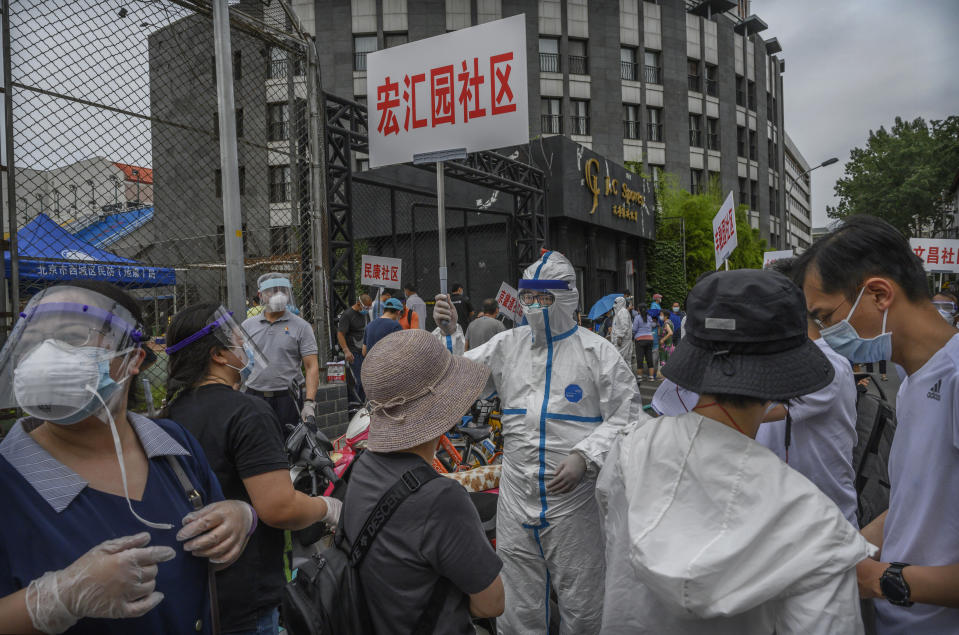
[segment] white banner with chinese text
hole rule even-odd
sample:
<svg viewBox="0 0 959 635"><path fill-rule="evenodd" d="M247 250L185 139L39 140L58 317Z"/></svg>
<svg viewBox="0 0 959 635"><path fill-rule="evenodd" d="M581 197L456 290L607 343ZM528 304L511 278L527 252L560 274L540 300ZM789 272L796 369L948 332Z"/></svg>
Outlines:
<svg viewBox="0 0 959 635"><path fill-rule="evenodd" d="M523 319L523 311L522 306L518 300L518 295L517 290L505 282L503 282L497 294L496 298L500 311L518 325Z"/></svg>
<svg viewBox="0 0 959 635"><path fill-rule="evenodd" d="M525 14L514 16L376 52L367 55L367 91L369 107L368 125L371 168L412 161L414 154L463 148L470 152L523 144L529 141Z"/></svg>
<svg viewBox="0 0 959 635"><path fill-rule="evenodd" d="M714 245L716 269L723 265L738 244L738 238L736 227L735 209L732 190L723 203L713 220Z"/></svg>
<svg viewBox="0 0 959 635"><path fill-rule="evenodd" d="M362 271L361 276L361 284L365 286L373 286L400 289L402 278L401 270L402 260L400 259L367 255L363 255L361 262Z"/></svg>
<svg viewBox="0 0 959 635"><path fill-rule="evenodd" d="M786 249L788 250L768 251L764 252L764 260L763 269L769 268L772 264L778 260L791 258L795 255L792 249Z"/></svg>
<svg viewBox="0 0 959 635"><path fill-rule="evenodd" d="M924 270L931 273L959 273L959 240L939 238L910 238L910 246L915 254L923 261Z"/></svg>

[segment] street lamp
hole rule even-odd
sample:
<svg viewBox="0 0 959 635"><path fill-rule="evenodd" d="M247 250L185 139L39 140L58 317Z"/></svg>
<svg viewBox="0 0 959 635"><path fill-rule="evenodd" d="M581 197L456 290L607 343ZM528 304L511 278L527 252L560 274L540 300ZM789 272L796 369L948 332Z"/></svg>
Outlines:
<svg viewBox="0 0 959 635"><path fill-rule="evenodd" d="M825 160L819 164L806 170L794 179L791 179L786 191L785 200L785 230L784 234L785 242L785 247L789 248L789 236L791 228L789 204L791 190L797 181L818 168L825 167L836 163L840 160L836 157L832 157Z"/></svg>

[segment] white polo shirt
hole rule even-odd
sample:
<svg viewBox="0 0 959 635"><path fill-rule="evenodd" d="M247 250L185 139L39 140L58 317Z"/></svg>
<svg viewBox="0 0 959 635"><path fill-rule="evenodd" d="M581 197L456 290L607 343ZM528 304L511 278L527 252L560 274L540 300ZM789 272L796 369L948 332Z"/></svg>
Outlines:
<svg viewBox="0 0 959 635"><path fill-rule="evenodd" d="M857 497L855 489L855 473L852 460L857 438L856 384L849 360L834 351L822 338L813 340L834 367L835 379L823 389L788 402L793 423L791 433L788 464L811 481L837 505L848 520L857 527ZM785 461L785 420L763 423L757 432L756 441L768 448Z"/></svg>
<svg viewBox="0 0 959 635"><path fill-rule="evenodd" d="M896 406L897 428L889 457L890 505L884 528L881 561L937 566L959 563L959 333L903 382L898 393ZM880 635L945 635L959 633L959 609L920 604L909 607L898 607L884 600L875 600L877 615L877 630Z"/></svg>

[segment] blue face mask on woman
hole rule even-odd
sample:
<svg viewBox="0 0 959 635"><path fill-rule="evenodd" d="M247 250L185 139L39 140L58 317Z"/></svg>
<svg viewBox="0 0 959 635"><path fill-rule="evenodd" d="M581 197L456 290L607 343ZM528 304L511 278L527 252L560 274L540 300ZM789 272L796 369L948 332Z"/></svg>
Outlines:
<svg viewBox="0 0 959 635"><path fill-rule="evenodd" d="M886 331L886 321L888 313L888 309L883 313L882 329L881 334L873 338L862 338L851 324L849 320L854 313L865 291L863 287L846 318L835 324L820 330L821 336L832 349L854 363L872 363L890 359L892 354L891 333Z"/></svg>
<svg viewBox="0 0 959 635"><path fill-rule="evenodd" d="M231 368L238 371L241 379L241 383L245 383L252 374L255 365L254 360L254 351L248 344L243 346L244 352L247 360L245 365L241 368L237 368L232 365L226 364Z"/></svg>

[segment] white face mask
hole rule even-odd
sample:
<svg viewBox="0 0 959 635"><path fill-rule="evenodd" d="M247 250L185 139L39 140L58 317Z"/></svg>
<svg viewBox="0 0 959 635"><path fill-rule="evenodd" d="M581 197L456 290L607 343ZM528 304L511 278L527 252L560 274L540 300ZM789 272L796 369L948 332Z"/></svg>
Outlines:
<svg viewBox="0 0 959 635"><path fill-rule="evenodd" d="M289 301L289 297L283 293L277 293L270 297L268 304L269 309L273 312L279 312L285 310Z"/></svg>

